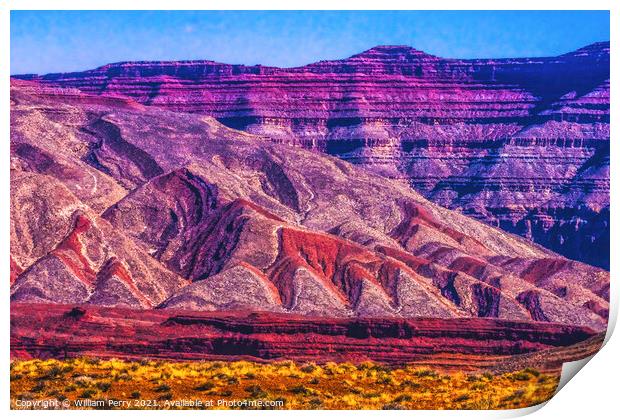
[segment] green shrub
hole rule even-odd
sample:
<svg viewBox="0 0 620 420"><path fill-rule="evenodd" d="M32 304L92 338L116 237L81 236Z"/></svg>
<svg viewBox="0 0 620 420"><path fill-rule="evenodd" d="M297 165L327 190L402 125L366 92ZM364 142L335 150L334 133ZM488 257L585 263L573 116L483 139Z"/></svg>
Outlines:
<svg viewBox="0 0 620 420"><path fill-rule="evenodd" d="M531 375L529 373L525 372L517 372L511 375L511 377L512 379L520 381L527 381L531 379Z"/></svg>
<svg viewBox="0 0 620 420"><path fill-rule="evenodd" d="M109 391L111 387L111 383L109 382L97 382L95 385L95 387L103 392L105 392Z"/></svg>
<svg viewBox="0 0 620 420"><path fill-rule="evenodd" d="M208 391L214 388L215 386L216 385L212 382L208 381L198 385L195 389L195 390L200 391Z"/></svg>
<svg viewBox="0 0 620 420"><path fill-rule="evenodd" d="M252 385L245 388L245 391L249 393L251 398L264 398L268 395L267 394L260 386L256 385Z"/></svg>
<svg viewBox="0 0 620 420"><path fill-rule="evenodd" d="M308 364L301 367L300 370L305 373L310 373L314 372L317 368L316 365L312 364Z"/></svg>
<svg viewBox="0 0 620 420"><path fill-rule="evenodd" d="M395 403L407 402L412 401L412 397L409 395L405 394L401 394L394 398L392 402Z"/></svg>
<svg viewBox="0 0 620 420"><path fill-rule="evenodd" d="M159 393L163 392L167 392L170 391L171 388L167 385L166 384L162 384L153 389L155 392L159 392Z"/></svg>
<svg viewBox="0 0 620 420"><path fill-rule="evenodd" d="M470 399L470 395L466 393L464 394L462 394L453 399L454 402L461 402L466 401Z"/></svg>
<svg viewBox="0 0 620 420"><path fill-rule="evenodd" d="M311 395L313 394L312 390L302 385L298 385L289 389L289 392L296 394L303 395Z"/></svg>
<svg viewBox="0 0 620 420"><path fill-rule="evenodd" d="M96 393L96 391L92 389L85 389L79 396L80 398L84 398L88 399L93 397Z"/></svg>
<svg viewBox="0 0 620 420"><path fill-rule="evenodd" d="M35 393L43 391L45 388L45 384L41 381L39 381L35 386L30 389L30 391Z"/></svg>

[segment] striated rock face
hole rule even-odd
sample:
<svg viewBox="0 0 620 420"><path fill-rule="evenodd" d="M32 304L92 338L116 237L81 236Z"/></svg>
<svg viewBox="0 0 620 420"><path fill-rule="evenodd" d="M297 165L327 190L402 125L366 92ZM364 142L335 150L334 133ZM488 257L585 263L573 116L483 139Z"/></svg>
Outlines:
<svg viewBox="0 0 620 420"><path fill-rule="evenodd" d="M61 358L82 356L139 359L143 357L180 360L252 360L256 361L303 360L322 363L330 361L373 361L390 364L415 363L445 370L503 372L526 367L560 371L563 362L585 358L597 350L603 337L589 329L548 323L513 322L490 319L420 319L410 320L383 318L351 320L304 317L269 313L161 311L62 305L28 304L12 304L11 309L11 357Z"/></svg>
<svg viewBox="0 0 620 420"><path fill-rule="evenodd" d="M283 142L331 154L384 175L405 181L432 201L530 239L569 258L609 269L609 43L597 43L559 57L473 60L442 59L405 46L379 46L344 60L324 61L297 68L284 69L261 66L228 65L209 61L168 62L130 62L111 64L85 72L20 77L100 95L119 96L174 111L193 112L212 116L227 126Z"/></svg>
<svg viewBox="0 0 620 420"><path fill-rule="evenodd" d="M207 62L159 63L122 63L83 73L45 76L42 80L74 86L89 92L125 95L149 104L210 114L234 127L326 151L399 177L403 172L415 185L439 202L496 222L503 228L525 234L553 248L561 247L567 255L606 266L594 259L604 257L605 237L599 237L608 220L606 162L608 142L595 140L608 140L608 45L597 44L564 56L547 59L480 60L444 60L404 47L378 47L347 60L319 63L298 69L233 66ZM507 202L506 193L518 188L520 201ZM586 242L568 238L576 229ZM539 174L532 174L532 162L540 163ZM523 177L532 179L524 186Z"/></svg>
<svg viewBox="0 0 620 420"><path fill-rule="evenodd" d="M11 204L11 300L16 301L55 303L89 303L107 306L123 306L148 309L189 283L185 280L168 270L123 235L76 198L62 183L51 177L28 172L12 171L11 184L12 199Z"/></svg>
<svg viewBox="0 0 620 420"><path fill-rule="evenodd" d="M403 181L388 179L337 158L291 146L275 144L269 139L228 128L210 117L139 106L127 101L109 98L104 102L78 92L51 89L29 82L12 83L11 190L11 301L208 311L264 311L313 317L416 318L421 317L446 319L493 318L526 322L541 321L583 326L600 332L606 328L609 296L609 272L561 257L528 241L429 202Z"/></svg>

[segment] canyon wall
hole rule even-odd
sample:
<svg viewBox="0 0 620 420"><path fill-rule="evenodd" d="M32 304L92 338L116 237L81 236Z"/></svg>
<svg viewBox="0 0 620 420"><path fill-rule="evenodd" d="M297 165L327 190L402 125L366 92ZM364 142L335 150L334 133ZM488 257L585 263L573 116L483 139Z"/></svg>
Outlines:
<svg viewBox="0 0 620 420"><path fill-rule="evenodd" d="M389 179L334 157L288 145L276 144L267 138L228 128L211 117L139 105L135 101L87 95L75 89L58 89L32 82L12 81L11 96L11 300L15 303L90 305L144 309L208 311L262 311L308 317L413 319L418 318L464 319L488 318L537 324L558 323L605 331L609 312L609 272L562 257L531 242L430 202L401 180Z"/></svg>
<svg viewBox="0 0 620 420"><path fill-rule="evenodd" d="M297 68L283 68L223 64L209 61L117 63L82 72L18 77L64 87L73 87L90 94L131 98L137 102L170 110L205 114L230 127L278 142L297 145L333 155L389 177L403 180L434 202L532 240L567 257L609 269L609 42L594 44L558 57L466 60L440 58L405 46L379 46L344 60L324 61Z"/></svg>

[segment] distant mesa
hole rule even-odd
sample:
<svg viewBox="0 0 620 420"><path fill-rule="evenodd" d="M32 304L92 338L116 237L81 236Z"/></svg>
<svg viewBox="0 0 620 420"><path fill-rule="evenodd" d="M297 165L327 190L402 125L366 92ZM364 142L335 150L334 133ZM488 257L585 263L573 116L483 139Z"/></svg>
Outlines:
<svg viewBox="0 0 620 420"><path fill-rule="evenodd" d="M14 76L43 85L76 89L90 96L79 99L95 103L95 95L111 106L124 97L126 108L147 105L170 111L210 116L225 126L268 140L329 154L377 174L405 182L433 202L512 233L516 233L573 260L609 269L609 42L601 42L555 57L483 59L443 59L406 46L378 46L346 59L319 62L296 68L234 65L206 61L114 63L83 72ZM146 181L137 173L120 181L123 188L132 188ZM114 176L111 164L106 175Z"/></svg>

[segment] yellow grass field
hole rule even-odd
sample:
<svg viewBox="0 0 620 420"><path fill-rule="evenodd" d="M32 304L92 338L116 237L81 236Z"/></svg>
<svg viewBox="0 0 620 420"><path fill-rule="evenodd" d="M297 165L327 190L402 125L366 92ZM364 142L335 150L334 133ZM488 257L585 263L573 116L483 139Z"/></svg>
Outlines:
<svg viewBox="0 0 620 420"><path fill-rule="evenodd" d="M187 362L102 360L81 358L63 361L47 360L13 361L11 365L11 409L29 409L38 401L36 408L105 409L123 408L140 409L211 408L218 409L241 408L310 409L505 409L526 407L546 401L552 396L560 377L541 373L533 369L499 375L454 373L444 374L417 366L392 368L372 363L351 364L347 363L318 365L292 362L277 362L266 364L247 362Z"/></svg>

